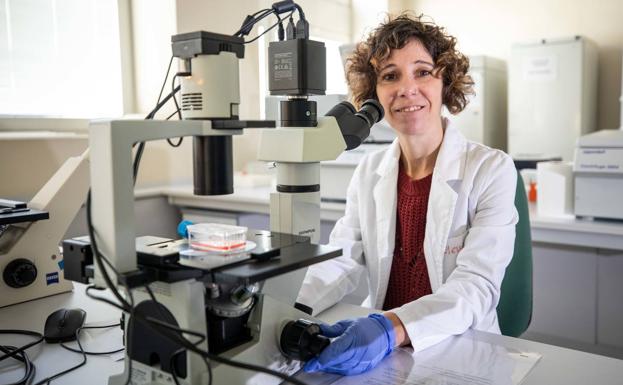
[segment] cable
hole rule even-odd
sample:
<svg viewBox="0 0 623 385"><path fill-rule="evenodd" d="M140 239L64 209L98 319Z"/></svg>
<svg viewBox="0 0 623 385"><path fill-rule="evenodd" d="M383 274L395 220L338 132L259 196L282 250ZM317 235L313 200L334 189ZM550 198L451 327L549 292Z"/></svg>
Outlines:
<svg viewBox="0 0 623 385"><path fill-rule="evenodd" d="M30 336L36 338L36 340L21 347L13 350L9 353L4 352L7 353L0 357L0 361L13 357L29 348L38 344L42 342L44 338L42 334L37 332L27 330L9 329L4 330L0 330L0 334L14 334Z"/></svg>
<svg viewBox="0 0 623 385"><path fill-rule="evenodd" d="M24 375L21 379L16 382L4 384L5 385L26 385L30 384L36 373L36 369L26 352L22 351L12 358L21 361L24 365ZM16 347L7 345L5 346L0 346L0 351L7 353L17 349Z"/></svg>
<svg viewBox="0 0 623 385"><path fill-rule="evenodd" d="M91 247L94 259L95 262L106 284L125 310L130 309L131 305L122 297L111 280L102 262L103 257L100 252L97 243L92 223L91 210L91 192L90 189L87 195L86 206L87 227L91 243ZM118 277L119 273L113 267L112 269ZM112 268L112 263L108 265Z"/></svg>
<svg viewBox="0 0 623 385"><path fill-rule="evenodd" d="M176 385L180 385L179 378L178 380L177 373L177 368L175 358L179 355L187 351L185 350L187 349L181 348L171 355L169 362L170 367L171 369L171 373L174 381Z"/></svg>
<svg viewBox="0 0 623 385"><path fill-rule="evenodd" d="M79 334L82 328L77 329L75 334L77 343L80 349L80 353L82 354L83 360L78 364L70 368L57 373L51 376L45 378L34 384L36 385L48 384L55 379L67 374L85 365L87 361L87 356L84 351L80 342L79 338Z"/></svg>
<svg viewBox="0 0 623 385"><path fill-rule="evenodd" d="M179 109L175 111L166 118L165 120L169 120L180 111Z"/></svg>
<svg viewBox="0 0 623 385"><path fill-rule="evenodd" d="M36 340L23 346L18 348L14 346L6 345L0 345L0 351L6 354L0 358L1 361L7 358L12 358L21 362L24 366L24 376L19 380L17 382L4 384L5 385L29 385L35 377L36 369L25 350L42 342L44 339L42 334L37 332L26 330L6 329L8 330L0 330L0 334L12 334L23 335L36 338Z"/></svg>
<svg viewBox="0 0 623 385"><path fill-rule="evenodd" d="M111 351L100 352L96 352L82 351L87 355L105 355L117 353L122 351L126 348L122 348ZM120 322L116 324L111 325L93 326L85 326L81 329L99 329L110 328L120 326ZM68 346L61 342L60 346L67 350L78 353L81 353L81 351L77 349Z"/></svg>
<svg viewBox="0 0 623 385"><path fill-rule="evenodd" d="M175 356L187 350L182 348L174 353L171 357L170 360L171 373L176 384L177 385L179 384L177 377L175 362ZM212 384L212 370L211 365L205 357L200 356L203 360L206 365L208 371L209 377L209 381L208 385ZM161 304L156 298L152 290L148 284L144 286L152 301L157 304ZM198 345L207 339L203 334L188 331L200 338L200 339L193 344L196 346ZM164 319L160 306L156 306L161 317Z"/></svg>
<svg viewBox="0 0 623 385"><path fill-rule="evenodd" d="M175 74L172 79L172 87L171 87L173 95L173 100L175 104L176 109L178 113L178 116L179 120L183 120L182 119L181 113L179 105L175 96L175 79L183 73L179 72Z"/></svg>
<svg viewBox="0 0 623 385"><path fill-rule="evenodd" d="M168 79L174 56L171 56L169 64L167 69L165 78L161 87L161 88L156 105L158 105L160 102L161 97L165 87L167 79Z"/></svg>
<svg viewBox="0 0 623 385"><path fill-rule="evenodd" d="M144 150L145 142L140 142L134 145L138 146L135 156L133 164L133 171L134 183L136 183L139 167L142 156ZM181 85L174 88L172 92L167 95L163 100L159 102L156 106L145 118L145 120L149 120L153 119L155 115L173 96L173 95L181 90Z"/></svg>
<svg viewBox="0 0 623 385"><path fill-rule="evenodd" d="M269 8L258 11L252 15L247 16L243 22L243 25L239 29L239 30L234 33L233 36L240 36L242 37L248 35L253 26L258 22L267 16L274 12L274 10ZM259 16L256 16L260 13L263 13Z"/></svg>
<svg viewBox="0 0 623 385"><path fill-rule="evenodd" d="M255 41L268 32L274 28L278 25L282 25L282 20L278 15L278 21L272 25L267 29L263 32L254 38L248 41L246 41L242 44L247 44L251 43ZM291 11L289 15L286 17L291 17L294 11Z"/></svg>
<svg viewBox="0 0 623 385"><path fill-rule="evenodd" d="M162 336L174 342L176 342L185 348L191 351L217 362L242 369L265 373L289 382L296 385L306 385L305 383L291 376L269 369L256 365L244 363L221 357L212 353L200 349L179 334L180 328L165 323L159 322L158 323L154 323L150 326L158 328L162 327L167 330L160 330ZM179 333L172 333L169 331L175 331Z"/></svg>
<svg viewBox="0 0 623 385"><path fill-rule="evenodd" d="M90 290L97 290L102 291L105 289L95 287L94 285L91 285L86 288L85 294L90 298L99 301L104 302L122 311L123 311L127 310L120 305L106 298L93 295L93 294L89 293Z"/></svg>

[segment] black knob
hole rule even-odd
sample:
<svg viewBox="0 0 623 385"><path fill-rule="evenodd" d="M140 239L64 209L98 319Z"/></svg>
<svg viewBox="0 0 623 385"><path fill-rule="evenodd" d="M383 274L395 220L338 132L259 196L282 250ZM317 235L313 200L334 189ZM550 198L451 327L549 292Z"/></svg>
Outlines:
<svg viewBox="0 0 623 385"><path fill-rule="evenodd" d="M37 268L32 262L26 259L21 258L11 261L5 268L3 274L3 279L8 286L15 288L20 288L25 287L33 283L37 276Z"/></svg>
<svg viewBox="0 0 623 385"><path fill-rule="evenodd" d="M316 356L330 344L330 339L320 334L320 328L318 324L302 319L295 321L289 321L284 327L281 334L280 343L280 347L283 354L287 357L302 361L306 361Z"/></svg>

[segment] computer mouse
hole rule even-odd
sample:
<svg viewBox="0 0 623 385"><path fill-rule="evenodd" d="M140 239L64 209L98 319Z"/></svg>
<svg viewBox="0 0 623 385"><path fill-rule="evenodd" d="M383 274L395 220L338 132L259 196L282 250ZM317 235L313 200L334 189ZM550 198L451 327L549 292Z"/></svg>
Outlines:
<svg viewBox="0 0 623 385"><path fill-rule="evenodd" d="M71 341L76 339L76 331L84 325L86 313L83 309L59 309L49 315L46 320L44 328L44 337L46 342L51 343L64 342Z"/></svg>

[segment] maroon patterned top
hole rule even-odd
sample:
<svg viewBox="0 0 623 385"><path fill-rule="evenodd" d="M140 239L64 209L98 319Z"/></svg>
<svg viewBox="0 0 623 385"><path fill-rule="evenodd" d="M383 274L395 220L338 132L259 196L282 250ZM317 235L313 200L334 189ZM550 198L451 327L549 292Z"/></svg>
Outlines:
<svg viewBox="0 0 623 385"><path fill-rule="evenodd" d="M399 169L398 186L396 236L394 253L388 287L383 307L384 311L396 308L421 297L432 293L423 249L428 201L432 178L432 174L418 180L412 180L406 173L401 164Z"/></svg>

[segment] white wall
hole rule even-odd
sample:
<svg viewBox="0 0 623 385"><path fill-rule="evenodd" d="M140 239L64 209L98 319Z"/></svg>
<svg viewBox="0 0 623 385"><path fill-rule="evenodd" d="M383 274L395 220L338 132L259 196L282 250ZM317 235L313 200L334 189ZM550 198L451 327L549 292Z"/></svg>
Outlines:
<svg viewBox="0 0 623 385"><path fill-rule="evenodd" d="M619 98L621 94L621 60L623 44L623 29L621 25L623 14L623 0L600 0L593 3L577 0L474 0L467 2L459 0L404 0L391 8L393 12L403 9L410 9L432 17L436 23L445 27L449 33L457 37L460 51L471 55L483 54L509 60L511 43L546 38L579 35L585 36L596 42L599 47L599 80L597 129L612 128L619 128Z"/></svg>

